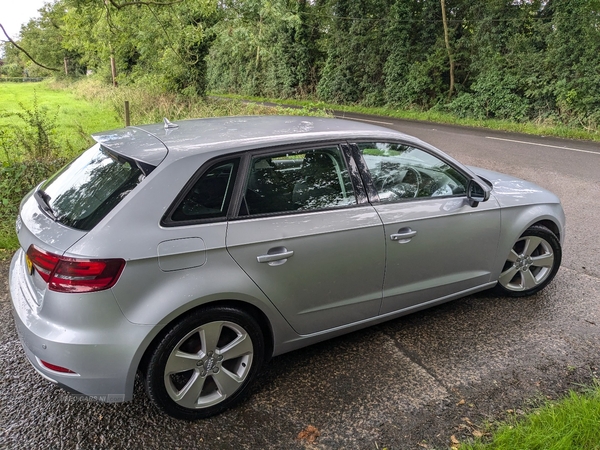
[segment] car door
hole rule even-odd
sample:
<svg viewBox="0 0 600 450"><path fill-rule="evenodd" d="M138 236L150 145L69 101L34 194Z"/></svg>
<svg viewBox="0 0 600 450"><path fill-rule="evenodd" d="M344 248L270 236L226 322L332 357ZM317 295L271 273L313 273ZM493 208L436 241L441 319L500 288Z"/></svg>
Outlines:
<svg viewBox="0 0 600 450"><path fill-rule="evenodd" d="M246 178L240 196L239 216L229 222L227 233L227 248L234 259L266 295L298 334L306 335L356 322L376 316L380 310L385 262L385 245L381 220L375 210L368 202L360 181L352 158L346 157L338 144L298 149L257 153L250 156L246 164Z"/></svg>
<svg viewBox="0 0 600 450"><path fill-rule="evenodd" d="M375 142L364 142L353 145L360 163L369 173L368 182L372 202L384 225L387 261L381 314L412 307L428 302L467 292L490 282L492 265L497 248L500 230L500 208L493 196L487 201L472 207L466 196L468 175L439 156L425 150L397 143Z"/></svg>

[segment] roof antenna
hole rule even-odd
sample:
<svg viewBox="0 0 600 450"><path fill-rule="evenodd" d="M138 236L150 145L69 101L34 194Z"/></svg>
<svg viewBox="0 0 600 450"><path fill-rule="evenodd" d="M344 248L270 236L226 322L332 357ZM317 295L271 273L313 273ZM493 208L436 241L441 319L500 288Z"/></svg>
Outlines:
<svg viewBox="0 0 600 450"><path fill-rule="evenodd" d="M176 124L171 122L166 118L163 119L164 123L164 128L166 129L170 129L177 128L180 126Z"/></svg>

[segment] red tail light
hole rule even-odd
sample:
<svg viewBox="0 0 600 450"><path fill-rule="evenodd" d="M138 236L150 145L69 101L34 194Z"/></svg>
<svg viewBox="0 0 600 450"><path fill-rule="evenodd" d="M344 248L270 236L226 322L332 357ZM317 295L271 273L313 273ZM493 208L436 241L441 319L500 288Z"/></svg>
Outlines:
<svg viewBox="0 0 600 450"><path fill-rule="evenodd" d="M59 256L42 250L32 244L27 251L27 256L36 270L48 285L50 290L60 292L70 292L81 293L98 291L107 289L113 286L117 281L125 265L125 261L121 259L82 259Z"/></svg>

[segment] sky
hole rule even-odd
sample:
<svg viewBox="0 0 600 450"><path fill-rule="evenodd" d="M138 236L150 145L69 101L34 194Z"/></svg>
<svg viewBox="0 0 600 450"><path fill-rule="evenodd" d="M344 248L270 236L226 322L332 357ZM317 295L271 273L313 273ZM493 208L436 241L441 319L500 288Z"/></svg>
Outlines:
<svg viewBox="0 0 600 450"><path fill-rule="evenodd" d="M0 0L0 21L11 38L16 39L20 30L22 24L26 23L32 18L39 17L38 10L46 3L51 3L51 0ZM0 40L4 41L6 38L0 29Z"/></svg>

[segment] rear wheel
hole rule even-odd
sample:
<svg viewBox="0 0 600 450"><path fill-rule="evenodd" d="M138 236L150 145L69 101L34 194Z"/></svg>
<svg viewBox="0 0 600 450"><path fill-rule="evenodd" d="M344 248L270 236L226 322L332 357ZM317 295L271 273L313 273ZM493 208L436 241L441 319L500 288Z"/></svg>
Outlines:
<svg viewBox="0 0 600 450"><path fill-rule="evenodd" d="M222 412L244 398L250 384L256 375L264 359L264 342L261 330L255 319L244 311L227 307L208 307L195 311L174 324L158 344L149 359L146 377L146 389L150 398L162 410L173 417L191 420L205 418Z"/></svg>
<svg viewBox="0 0 600 450"><path fill-rule="evenodd" d="M516 297L531 295L539 291L552 281L561 263L562 252L559 240L548 228L539 225L531 227L516 241L508 255L501 274L498 280L497 289L501 294Z"/></svg>

